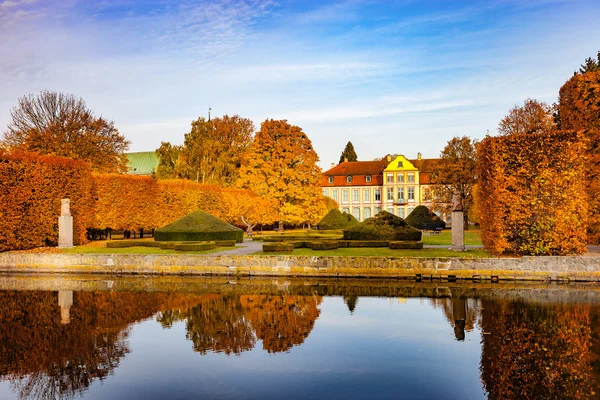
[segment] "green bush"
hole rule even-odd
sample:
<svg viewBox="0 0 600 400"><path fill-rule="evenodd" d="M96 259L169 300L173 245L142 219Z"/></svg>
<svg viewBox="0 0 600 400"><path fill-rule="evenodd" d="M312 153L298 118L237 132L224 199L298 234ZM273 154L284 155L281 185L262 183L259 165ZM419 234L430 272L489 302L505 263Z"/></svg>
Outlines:
<svg viewBox="0 0 600 400"><path fill-rule="evenodd" d="M421 241L421 231L410 226L401 218L394 215L386 211L381 211L376 216L369 218L364 221L344 230L344 240L398 240Z"/></svg>
<svg viewBox="0 0 600 400"><path fill-rule="evenodd" d="M263 252L292 252L295 246L291 243L264 243L263 246Z"/></svg>
<svg viewBox="0 0 600 400"><path fill-rule="evenodd" d="M446 225L445 222L428 208L425 206L422 205L418 206L406 217L405 222L410 225L416 228L421 230L425 230L444 229Z"/></svg>
<svg viewBox="0 0 600 400"><path fill-rule="evenodd" d="M234 240L217 240L216 239L215 244L217 247L232 247L236 246L236 241Z"/></svg>
<svg viewBox="0 0 600 400"><path fill-rule="evenodd" d="M423 248L423 244L422 242L400 241L393 241L389 243L389 248L392 249L421 249Z"/></svg>
<svg viewBox="0 0 600 400"><path fill-rule="evenodd" d="M216 247L215 242L205 242L201 243L185 243L175 244L174 249L174 250L179 251L201 251L214 249Z"/></svg>
<svg viewBox="0 0 600 400"><path fill-rule="evenodd" d="M158 242L160 243L160 247L161 249L170 250L174 250L176 245L181 244L178 242Z"/></svg>
<svg viewBox="0 0 600 400"><path fill-rule="evenodd" d="M295 247L293 248L310 248L310 242L302 241L288 241L290 242L285 242L291 244Z"/></svg>
<svg viewBox="0 0 600 400"><path fill-rule="evenodd" d="M325 242L310 242L310 248L313 250L333 250L338 248L338 243L334 241L329 241Z"/></svg>
<svg viewBox="0 0 600 400"><path fill-rule="evenodd" d="M115 248L140 247L160 247L160 243L155 241L147 240L120 240L116 241L112 241L106 242L106 248Z"/></svg>
<svg viewBox="0 0 600 400"><path fill-rule="evenodd" d="M357 224L358 220L352 215L347 213L343 213L338 209L332 209L317 225L319 229L329 230L340 229L345 229Z"/></svg>
<svg viewBox="0 0 600 400"><path fill-rule="evenodd" d="M155 241L179 241L184 242L197 241L234 240L238 243L243 243L243 230L235 227L211 215L201 211L196 211L182 218L155 231Z"/></svg>

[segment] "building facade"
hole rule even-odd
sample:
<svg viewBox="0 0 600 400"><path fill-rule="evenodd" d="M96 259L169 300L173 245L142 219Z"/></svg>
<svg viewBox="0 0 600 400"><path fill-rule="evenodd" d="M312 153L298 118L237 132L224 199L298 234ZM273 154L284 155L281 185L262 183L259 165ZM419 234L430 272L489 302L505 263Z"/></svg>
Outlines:
<svg viewBox="0 0 600 400"><path fill-rule="evenodd" d="M394 157L388 156L385 160L375 161L369 161L343 162L324 172L322 184L323 195L330 197L339 204L340 211L350 213L360 221L371 217L384 210L403 218L409 215L416 206L421 205L431 206L431 193L429 173L423 171L436 159L422 159L420 152L416 160L410 160L402 155Z"/></svg>

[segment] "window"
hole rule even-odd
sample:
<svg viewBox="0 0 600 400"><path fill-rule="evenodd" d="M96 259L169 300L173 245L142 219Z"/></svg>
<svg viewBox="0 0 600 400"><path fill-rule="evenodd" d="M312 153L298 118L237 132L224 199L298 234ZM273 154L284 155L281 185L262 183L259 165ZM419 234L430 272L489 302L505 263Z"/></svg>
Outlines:
<svg viewBox="0 0 600 400"><path fill-rule="evenodd" d="M374 191L374 199L376 202L380 202L381 200L381 188L375 188Z"/></svg>
<svg viewBox="0 0 600 400"><path fill-rule="evenodd" d="M398 187L397 192L397 201L400 202L404 202L404 187Z"/></svg>
<svg viewBox="0 0 600 400"><path fill-rule="evenodd" d="M328 179L328 183L332 183L334 182L334 178L333 176L329 176Z"/></svg>
<svg viewBox="0 0 600 400"><path fill-rule="evenodd" d="M360 209L358 208L354 208L353 207L352 214L356 219L360 221Z"/></svg>
<svg viewBox="0 0 600 400"><path fill-rule="evenodd" d="M407 211L409 216L411 214L415 207L412 206L407 208L409 209Z"/></svg>
<svg viewBox="0 0 600 400"><path fill-rule="evenodd" d="M329 189L323 189L323 194L324 196L328 196L329 195L328 190Z"/></svg>
<svg viewBox="0 0 600 400"><path fill-rule="evenodd" d="M382 210L381 207L375 207L374 210L374 214L377 215Z"/></svg>
<svg viewBox="0 0 600 400"><path fill-rule="evenodd" d="M415 188L413 187L409 187L408 190L408 200L410 201L414 201L415 197Z"/></svg>
<svg viewBox="0 0 600 400"><path fill-rule="evenodd" d="M398 174L397 175L397 183L404 183L404 173L400 173Z"/></svg>
<svg viewBox="0 0 600 400"><path fill-rule="evenodd" d="M415 177L414 173L411 173L407 174L407 181L410 183L414 183L415 181Z"/></svg>
<svg viewBox="0 0 600 400"><path fill-rule="evenodd" d="M394 214L394 208L392 207L388 207L387 209L387 213L388 211L389 213Z"/></svg>
<svg viewBox="0 0 600 400"><path fill-rule="evenodd" d="M398 211L397 215L402 218L406 217L405 216L405 212L404 207L398 207Z"/></svg>
<svg viewBox="0 0 600 400"><path fill-rule="evenodd" d="M342 213L346 213L349 214L349 208L346 207L341 209Z"/></svg>
<svg viewBox="0 0 600 400"><path fill-rule="evenodd" d="M359 189L353 189L352 191L353 203L357 203L360 202L360 198Z"/></svg>
<svg viewBox="0 0 600 400"><path fill-rule="evenodd" d="M394 175L392 174L388 174L387 173L386 178L387 183L393 183L394 181Z"/></svg>
<svg viewBox="0 0 600 400"><path fill-rule="evenodd" d="M347 176L346 178L346 182L348 183L352 183L352 176Z"/></svg>
<svg viewBox="0 0 600 400"><path fill-rule="evenodd" d="M366 176L365 179L366 182L369 183L371 182L371 176Z"/></svg>
<svg viewBox="0 0 600 400"><path fill-rule="evenodd" d="M403 168L403 161L398 161L397 166L397 168Z"/></svg>
<svg viewBox="0 0 600 400"><path fill-rule="evenodd" d="M331 192L331 196L334 201L338 202L338 191L337 189L333 189Z"/></svg>
<svg viewBox="0 0 600 400"><path fill-rule="evenodd" d="M363 202L365 203L369 203L371 202L371 198L370 193L371 195L371 190L369 189L363 189Z"/></svg>
<svg viewBox="0 0 600 400"><path fill-rule="evenodd" d="M387 200L389 201L393 201L394 199L394 188L390 187L391 188L387 188Z"/></svg>
<svg viewBox="0 0 600 400"><path fill-rule="evenodd" d="M371 217L371 209L369 208L364 208L363 211L363 218L366 219Z"/></svg>
<svg viewBox="0 0 600 400"><path fill-rule="evenodd" d="M348 189L343 189L342 192L342 203L348 203L349 199L349 194Z"/></svg>

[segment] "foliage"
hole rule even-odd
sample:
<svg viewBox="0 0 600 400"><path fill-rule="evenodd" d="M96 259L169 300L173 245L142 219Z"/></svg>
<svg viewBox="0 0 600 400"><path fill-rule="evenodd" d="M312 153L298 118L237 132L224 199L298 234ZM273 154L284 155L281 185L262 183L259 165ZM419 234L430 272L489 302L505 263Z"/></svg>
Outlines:
<svg viewBox="0 0 600 400"><path fill-rule="evenodd" d="M62 198L70 198L73 221L74 244L86 243L86 228L93 225L93 192L90 165L82 161L53 156L43 156L33 153L17 151L6 152L0 150L0 251L19 249L27 249L48 245L56 245L58 241L58 219L60 215Z"/></svg>
<svg viewBox="0 0 600 400"><path fill-rule="evenodd" d="M427 170L431 177L433 200L432 208L442 213L447 214L451 212L452 196L455 191L459 193L462 201L465 221L465 228L468 229L468 216L473 203L473 189L477 182L477 177L475 170L477 157L476 152L477 141L465 136L463 137L455 137L449 141L441 153L440 159Z"/></svg>
<svg viewBox="0 0 600 400"><path fill-rule="evenodd" d="M422 249L423 247L423 243L421 242L399 241L391 241L389 244L389 248L392 249Z"/></svg>
<svg viewBox="0 0 600 400"><path fill-rule="evenodd" d="M479 177L478 204L482 240L486 248L496 255L507 253L543 255L560 255L586 252L587 200L585 190L584 154L586 147L586 138L580 133L565 131L558 131L544 134L514 135L494 138L488 137L479 145L477 173Z"/></svg>
<svg viewBox="0 0 600 400"><path fill-rule="evenodd" d="M197 243L181 243L175 244L174 249L174 250L179 251L201 251L214 249L216 247L216 243L211 241L205 241L207 242Z"/></svg>
<svg viewBox="0 0 600 400"><path fill-rule="evenodd" d="M290 243L278 242L273 242L271 243L264 243L262 247L263 247L263 252L289 252L293 251L295 246L294 245Z"/></svg>
<svg viewBox="0 0 600 400"><path fill-rule="evenodd" d="M243 231L209 214L202 211L195 211L155 231L155 241L203 241L226 240L235 240L240 244L243 240ZM176 245L175 250L179 250ZM201 251L206 249L197 249Z"/></svg>
<svg viewBox="0 0 600 400"><path fill-rule="evenodd" d="M108 121L101 117L96 118L92 111L88 109L83 99L67 94L47 91L43 91L37 95L32 94L20 98L16 107L11 110L11 121L4 135L4 140L8 148L35 152L83 160L89 163L95 171L104 172L112 172L125 171L127 161L124 152L128 149L129 142L116 129L113 122Z"/></svg>
<svg viewBox="0 0 600 400"><path fill-rule="evenodd" d="M515 105L509 112L500 122L498 128L499 135L528 134L546 132L555 128L552 112L552 108L546 103L533 99L527 98L522 106Z"/></svg>
<svg viewBox="0 0 600 400"><path fill-rule="evenodd" d="M426 206L419 205L406 217L405 221L410 225L416 228L421 230L426 229L445 228L446 223L434 213L429 210Z"/></svg>
<svg viewBox="0 0 600 400"><path fill-rule="evenodd" d="M246 225L246 232L252 235L252 229L259 224L271 224L278 220L278 215L276 211L277 203L275 200L259 196L249 190L229 188L222 191L222 196L221 200L224 213L222 218L238 226Z"/></svg>
<svg viewBox="0 0 600 400"><path fill-rule="evenodd" d="M183 146L174 146L167 142L161 142L161 146L155 151L159 159L159 163L156 170L156 177L159 179L165 179L182 178L177 174L181 169L179 165L180 161L179 158L183 148Z"/></svg>
<svg viewBox="0 0 600 400"><path fill-rule="evenodd" d="M319 229L344 229L354 225L358 223L358 221L355 217L350 214L346 213L342 213L339 209L335 208L330 211L317 225Z"/></svg>
<svg viewBox="0 0 600 400"><path fill-rule="evenodd" d="M425 248L420 250L410 249L391 249L387 247L379 248L368 247L358 248L348 248L340 247L335 250L313 250L309 248L299 248L294 250L294 256L301 256L313 257L317 256L350 257L404 257L435 258L445 257L454 258L487 258L491 257L490 253L484 250L470 250L463 252L458 252L450 250L446 248ZM253 255L287 255L283 252L270 252L268 253L258 252Z"/></svg>
<svg viewBox="0 0 600 400"><path fill-rule="evenodd" d="M324 211L324 203L320 201L323 197L320 186L321 178L321 170L317 165L318 157L309 138L299 127L291 125L284 120L274 120L270 119L263 122L253 141L240 169L239 187L249 189L259 195L276 201L278 205L278 211L281 221L298 225L306 222L313 223L320 219Z"/></svg>
<svg viewBox="0 0 600 400"><path fill-rule="evenodd" d="M346 145L342 153L341 152L339 163L341 163L345 161L353 162L358 160L353 144L349 141Z"/></svg>
<svg viewBox="0 0 600 400"><path fill-rule="evenodd" d="M313 242L310 242L310 248L314 250L333 250L338 248L338 242L336 241L332 241L324 242L317 241Z"/></svg>
<svg viewBox="0 0 600 400"><path fill-rule="evenodd" d="M579 70L579 74L584 74L590 72L596 72L600 71L600 51L598 51L597 56L597 60L592 59L594 58L589 57L586 59L584 64L582 64Z"/></svg>
<svg viewBox="0 0 600 400"><path fill-rule="evenodd" d="M414 240L419 241L421 238L421 232L407 224L403 219L392 214L386 211L381 211L377 215L344 230L344 240Z"/></svg>

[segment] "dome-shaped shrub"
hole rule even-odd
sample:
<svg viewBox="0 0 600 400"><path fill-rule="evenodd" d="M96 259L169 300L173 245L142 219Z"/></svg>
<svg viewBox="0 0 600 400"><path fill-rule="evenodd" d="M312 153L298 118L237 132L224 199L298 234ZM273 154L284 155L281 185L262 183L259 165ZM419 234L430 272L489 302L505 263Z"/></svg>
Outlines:
<svg viewBox="0 0 600 400"><path fill-rule="evenodd" d="M352 226L358 223L358 221L355 217L350 214L346 213L342 213L339 209L332 209L317 225L319 229L327 230L340 229L344 229Z"/></svg>
<svg viewBox="0 0 600 400"><path fill-rule="evenodd" d="M436 229L445 229L445 222L428 208L426 206L420 205L415 208L405 219L406 223L418 229L424 230L425 229L431 230Z"/></svg>
<svg viewBox="0 0 600 400"><path fill-rule="evenodd" d="M364 221L344 230L344 240L394 240L399 241L404 240L417 241L421 241L421 232L409 225L401 218L386 211L381 211L376 216L369 218Z"/></svg>

